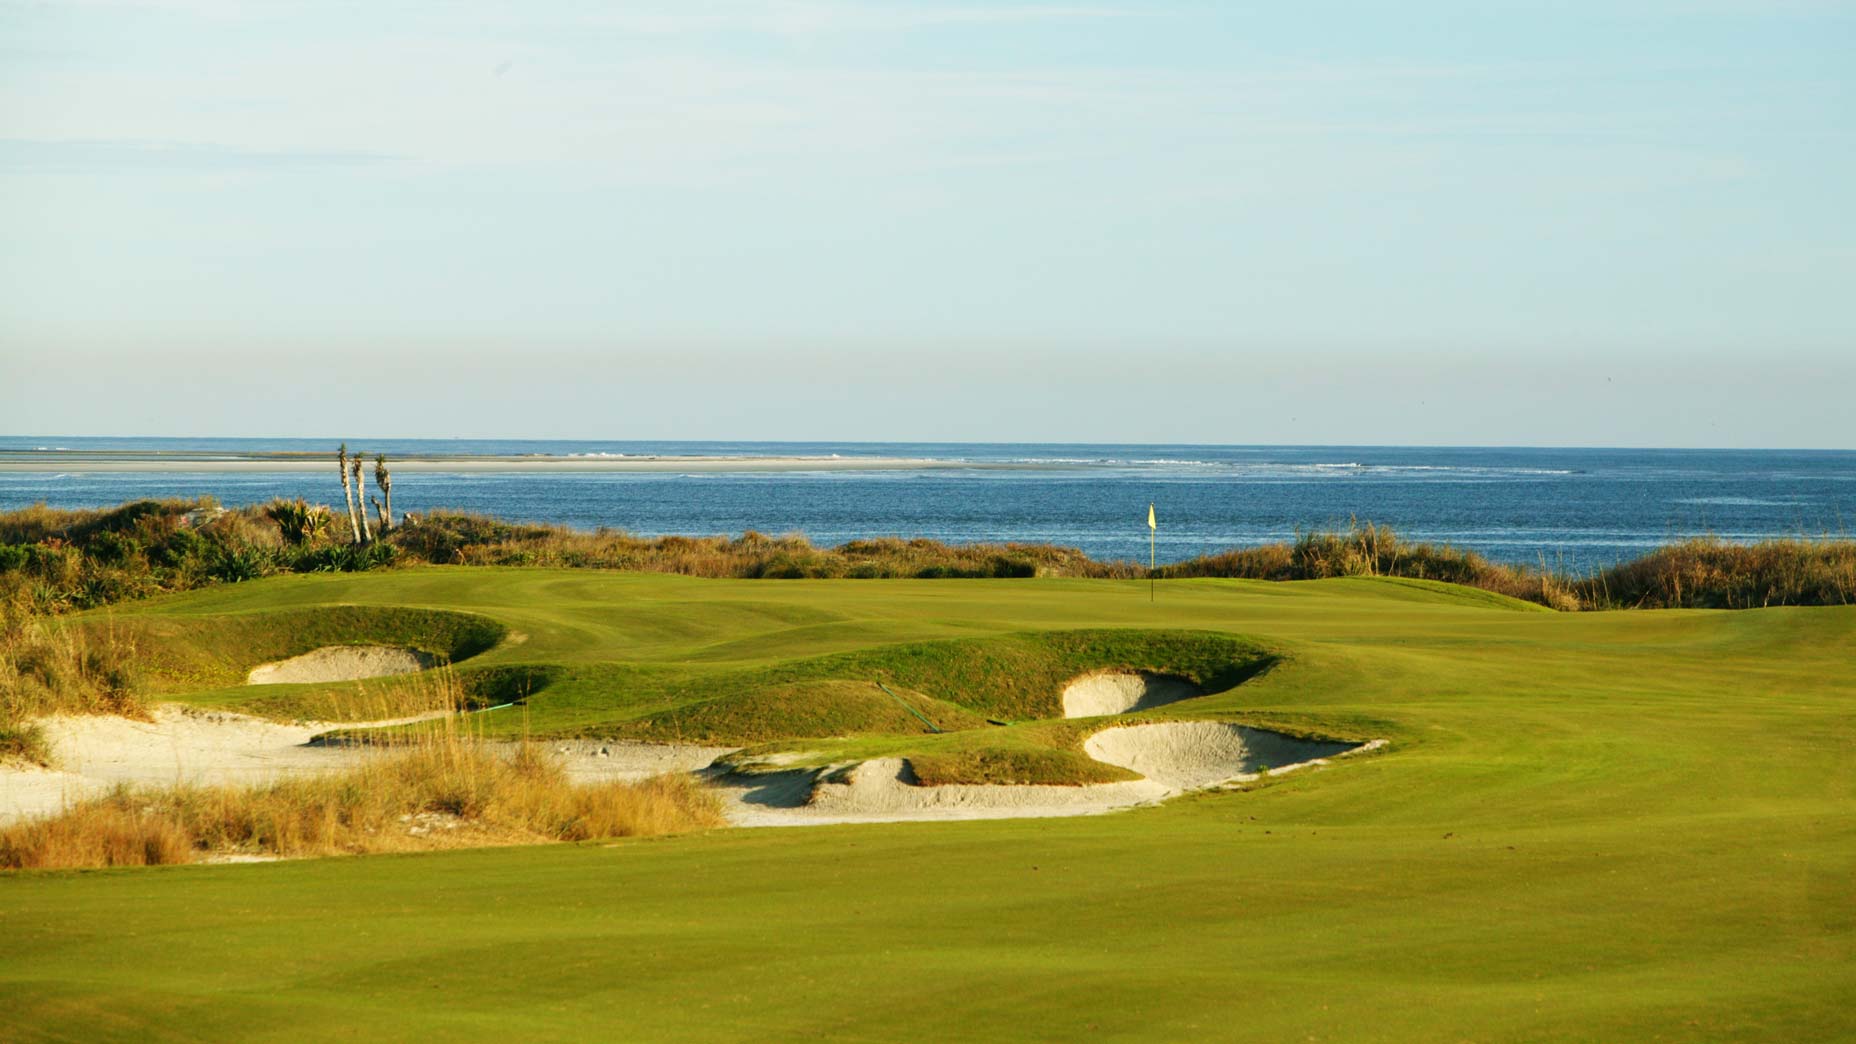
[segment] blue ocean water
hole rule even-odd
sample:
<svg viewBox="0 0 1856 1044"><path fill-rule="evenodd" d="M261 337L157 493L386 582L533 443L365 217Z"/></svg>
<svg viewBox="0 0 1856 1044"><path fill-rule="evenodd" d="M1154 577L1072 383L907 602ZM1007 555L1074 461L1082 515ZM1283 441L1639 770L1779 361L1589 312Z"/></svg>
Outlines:
<svg viewBox="0 0 1856 1044"><path fill-rule="evenodd" d="M1353 518L1391 525L1406 537L1476 549L1496 559L1584 570L1626 559L1672 539L1704 533L1739 541L1781 536L1849 536L1856 519L1856 451L1802 451L873 443L653 442L371 439L349 444L389 455L709 455L933 458L937 466L911 470L699 473L398 473L394 485L395 507L410 512L446 506L583 528L609 527L646 535L797 531L824 545L867 536L918 536L954 542L1033 541L1076 546L1099 558L1147 558L1146 505L1158 505L1158 555L1162 561L1291 538L1297 530L1343 525ZM101 474L47 470L0 472L0 510L44 502L63 507L102 506L142 497L210 495L229 505L262 502L278 496L340 502L340 484L328 473L175 471ZM0 453L29 455L39 449L160 451L206 455L278 451L331 452L333 439L129 439L0 437Z"/></svg>

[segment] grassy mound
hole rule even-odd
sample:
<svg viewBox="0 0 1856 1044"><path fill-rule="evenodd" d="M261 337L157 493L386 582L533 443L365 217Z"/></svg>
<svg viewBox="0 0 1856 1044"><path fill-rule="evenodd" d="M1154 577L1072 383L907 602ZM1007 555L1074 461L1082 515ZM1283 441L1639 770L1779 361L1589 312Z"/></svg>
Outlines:
<svg viewBox="0 0 1856 1044"><path fill-rule="evenodd" d="M970 750L912 754L907 759L919 785L928 786L963 784L1042 785L1080 785L1121 781L1137 778L1133 772L1095 760L1076 750L1056 749L984 747Z"/></svg>
<svg viewBox="0 0 1856 1044"><path fill-rule="evenodd" d="M287 659L322 647L352 644L389 645L416 649L447 663L458 663L492 648L506 635L506 627L485 616L453 611L377 606L335 605L204 616L149 613L85 618L71 625L90 633L112 631L133 642L150 692L184 691L243 684L249 671L257 665Z"/></svg>
<svg viewBox="0 0 1856 1044"><path fill-rule="evenodd" d="M1267 669L1278 660L1274 653L1244 639L1210 632L1135 630L1071 630L1011 634L994 638L949 640L892 645L822 658L786 668L793 672L842 677L875 677L961 705L989 718L1019 720L1063 717L1061 694L1066 683L1080 675L1103 671L1143 671L1184 678L1208 693L1228 690Z"/></svg>
<svg viewBox="0 0 1856 1044"><path fill-rule="evenodd" d="M1208 631L1084 630L1008 634L990 638L897 643L748 667L695 664L486 664L457 670L472 707L523 699L524 714L493 718L483 726L495 734L563 738L581 737L750 746L777 739L883 735L920 736L931 732L918 713L948 733L987 727L986 720L1060 718L1062 686L1077 675L1103 670L1151 671L1185 677L1209 692L1226 691L1277 663L1277 655L1250 641ZM353 686L323 689L307 686L266 687L299 692L274 694L245 688L189 694L187 700L275 716L325 717L305 711L310 700L341 707L355 704ZM370 681L364 693L375 710L429 706L416 677ZM492 688L497 698L479 696Z"/></svg>
<svg viewBox="0 0 1856 1044"><path fill-rule="evenodd" d="M902 734L932 731L924 720L943 730L962 730L985 726L984 719L967 708L906 689L892 689L893 697L871 682L823 680L778 684L700 702L626 724L616 732L628 738L667 742L691 742L709 744L755 743L782 738Z"/></svg>

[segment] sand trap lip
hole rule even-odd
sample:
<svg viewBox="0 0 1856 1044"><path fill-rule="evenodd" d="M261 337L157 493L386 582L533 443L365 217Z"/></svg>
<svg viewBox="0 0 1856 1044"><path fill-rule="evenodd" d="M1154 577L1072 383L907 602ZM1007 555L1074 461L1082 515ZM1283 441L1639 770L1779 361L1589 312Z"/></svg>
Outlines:
<svg viewBox="0 0 1856 1044"><path fill-rule="evenodd" d="M584 740L547 742L575 782L630 781L667 773L695 773L715 785L728 819L735 826L786 826L1090 815L1157 803L1185 792L1253 778L1265 767L1273 774L1325 763L1325 759L1383 747L1383 739L1364 744L1304 740L1222 721L1147 723L1106 728L1089 737L1083 748L1091 757L1141 773L1142 779L1080 786L983 784L920 786L905 758L879 758L818 768L789 768L749 775L715 765L716 759L739 748ZM291 776L343 769L393 752L391 747L314 744L315 737L331 730L378 727L441 716L443 712L387 721L281 723L243 715L167 705L156 709L150 721L100 716L59 716L42 720L58 769L0 765L0 823L56 812L71 802L100 795L115 786L258 785Z"/></svg>
<svg viewBox="0 0 1856 1044"><path fill-rule="evenodd" d="M1383 739L1365 743L1307 740L1227 722L1160 722L1116 727L1093 734L1084 744L1086 754L1142 774L1139 780L1075 786L986 784L919 786L906 758L879 758L818 768L744 774L712 770L709 774L724 796L727 818L736 826L772 826L1093 815L1155 803L1195 790L1256 779L1265 769L1275 774L1327 763L1328 758L1384 747Z"/></svg>
<svg viewBox="0 0 1856 1044"><path fill-rule="evenodd" d="M1113 715L1147 709L1203 695L1199 687L1184 678L1147 671L1100 671L1078 677L1066 685L1061 696L1064 718L1074 718Z"/></svg>
<svg viewBox="0 0 1856 1044"><path fill-rule="evenodd" d="M283 778L350 768L370 758L393 755L394 748L357 744L315 743L319 735L335 730L385 727L444 717L444 712L367 722L280 722L239 714L167 705L156 708L148 721L111 716L57 716L41 719L56 768L0 763L0 823L58 812L72 802L102 795L115 786L162 787L177 785L261 785ZM665 773L698 771L735 748L566 740L546 745L562 756L570 778L578 782L642 779Z"/></svg>
<svg viewBox="0 0 1856 1044"><path fill-rule="evenodd" d="M291 658L257 666L250 671L246 684L334 683L413 673L430 668L436 664L438 658L419 650L404 647L381 645L335 645L321 647Z"/></svg>
<svg viewBox="0 0 1856 1044"><path fill-rule="evenodd" d="M1280 733L1225 722L1197 721L1193 722L1166 722L1116 727L1097 732L1084 742L1084 751L1096 760L1125 768L1179 791L1199 789L1230 781L1254 778L1265 770L1276 772L1322 763L1324 759L1353 751L1363 744L1300 739Z"/></svg>
<svg viewBox="0 0 1856 1044"><path fill-rule="evenodd" d="M352 765L373 752L311 746L310 741L319 733L330 729L404 724L430 715L386 721L341 723L317 722L282 723L229 712L209 712L169 705L157 708L147 721L111 716L56 715L41 720L56 769L13 766L0 767L0 821L55 812L71 802L103 794L116 785L142 786L259 784L297 773L326 771Z"/></svg>

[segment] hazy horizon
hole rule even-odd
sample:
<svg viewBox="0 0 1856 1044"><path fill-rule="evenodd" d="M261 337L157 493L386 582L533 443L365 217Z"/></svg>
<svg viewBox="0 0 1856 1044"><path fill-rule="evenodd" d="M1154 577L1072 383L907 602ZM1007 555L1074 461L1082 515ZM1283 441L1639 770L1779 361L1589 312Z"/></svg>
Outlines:
<svg viewBox="0 0 1856 1044"><path fill-rule="evenodd" d="M598 436L547 436L462 434L301 434L175 435L0 432L0 440L56 440L200 442L310 442L333 447L345 443L359 452L373 453L381 443L449 442L672 446L783 446L806 447L906 446L991 447L1024 446L1095 448L1185 448L1281 450L1361 449L1366 450L1437 450L1744 453L1775 453L1841 454L1856 453L1856 448L1797 446L1744 447L1734 446L1645 446L1567 443L1559 444L1368 443L1364 442L1244 443L1044 440L912 439L617 438ZM0 447L0 452L75 450L55 445L35 445L31 447Z"/></svg>
<svg viewBox="0 0 1856 1044"><path fill-rule="evenodd" d="M1856 367L1856 119L1856 10L1826 2L1431 3L1377 11L1337 2L1245 9L1197 0L1125 7L1043 3L763 2L432 6L396 0L353 10L286 0L103 0L56 5L0 0L0 280L1 414L15 431L294 437L378 428L427 436L716 440L1847 449Z"/></svg>

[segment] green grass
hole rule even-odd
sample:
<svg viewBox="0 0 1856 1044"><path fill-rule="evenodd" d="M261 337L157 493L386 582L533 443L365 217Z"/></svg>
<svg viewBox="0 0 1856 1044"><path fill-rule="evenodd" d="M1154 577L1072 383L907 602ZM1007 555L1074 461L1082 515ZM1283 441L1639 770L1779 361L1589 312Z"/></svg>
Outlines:
<svg viewBox="0 0 1856 1044"><path fill-rule="evenodd" d="M1856 992L1856 608L1555 614L1516 611L1475 591L1361 578L1305 583L1169 580L1149 605L1145 583L1105 581L701 581L666 575L437 568L269 579L117 607L117 624L209 628L217 618L345 605L470 613L518 635L468 660L463 670L533 672L529 719L550 729L614 729L725 699L742 678L785 687L883 669L896 692L981 713L1048 710L1045 681L1082 662L1250 672L1207 697L1148 713L1231 718L1327 735L1390 737L1387 752L1145 810L1094 818L728 831L656 840L243 866L13 875L0 879L0 1020L9 1039L330 1038L348 1036L535 1039L814 1039L1821 1040L1850 1036ZM937 736L893 727L841 740L837 753L897 752L1006 766L1067 749L1085 725L1030 720ZM711 706L717 720L792 721L775 707ZM229 687L187 692L172 695L224 704ZM1047 674L986 680L1008 662Z"/></svg>

